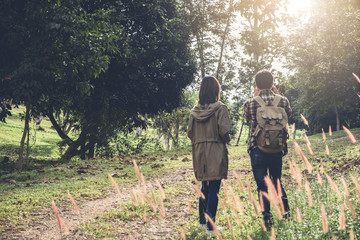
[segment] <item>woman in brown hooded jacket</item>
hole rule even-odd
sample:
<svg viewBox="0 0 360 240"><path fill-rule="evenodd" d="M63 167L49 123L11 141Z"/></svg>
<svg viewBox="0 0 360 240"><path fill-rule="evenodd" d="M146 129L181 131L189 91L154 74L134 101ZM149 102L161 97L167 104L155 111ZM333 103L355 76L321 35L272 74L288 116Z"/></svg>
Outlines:
<svg viewBox="0 0 360 240"><path fill-rule="evenodd" d="M209 76L203 79L200 87L199 96L199 101L195 107L191 110L187 134L192 142L192 148L193 168L197 180L202 182L202 186L201 190L206 199L199 198L199 206L200 228L205 229L206 220L204 215L204 211L215 221L218 202L217 194L219 193L221 179L226 179L228 170L228 154L226 145L230 140L230 133L231 123L226 105L219 101L220 97L220 85L215 77ZM212 227L208 222L207 227L207 233L211 233Z"/></svg>

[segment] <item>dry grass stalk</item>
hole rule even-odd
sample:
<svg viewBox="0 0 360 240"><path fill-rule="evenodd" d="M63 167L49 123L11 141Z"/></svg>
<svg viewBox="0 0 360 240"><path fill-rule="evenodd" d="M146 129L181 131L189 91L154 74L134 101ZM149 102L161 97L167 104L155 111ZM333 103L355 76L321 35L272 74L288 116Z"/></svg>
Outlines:
<svg viewBox="0 0 360 240"><path fill-rule="evenodd" d="M237 171L233 171L233 175L234 175L238 183L240 190L243 192L245 188L239 176L236 172Z"/></svg>
<svg viewBox="0 0 360 240"><path fill-rule="evenodd" d="M155 181L158 187L161 194L161 198L164 199L166 198L166 196L163 188L161 184L157 178Z"/></svg>
<svg viewBox="0 0 360 240"><path fill-rule="evenodd" d="M226 212L226 204L220 196L221 195L217 194L218 199L220 204L220 206L223 212Z"/></svg>
<svg viewBox="0 0 360 240"><path fill-rule="evenodd" d="M163 201L163 199L161 196L159 201L160 209L160 215L163 220L166 216L166 213Z"/></svg>
<svg viewBox="0 0 360 240"><path fill-rule="evenodd" d="M303 121L305 125L309 126L309 124L306 118L301 114L300 113L301 118Z"/></svg>
<svg viewBox="0 0 360 240"><path fill-rule="evenodd" d="M199 188L195 185L189 182L188 181L188 185L194 189L194 190L199 196L200 197L203 199L205 199L205 196L204 195Z"/></svg>
<svg viewBox="0 0 360 240"><path fill-rule="evenodd" d="M360 94L358 94L359 99L360 98Z"/></svg>
<svg viewBox="0 0 360 240"><path fill-rule="evenodd" d="M154 211L155 213L158 207L157 202L157 201L154 191L155 190L151 187L150 189L153 201L154 206L155 204L155 208L156 210Z"/></svg>
<svg viewBox="0 0 360 240"><path fill-rule="evenodd" d="M145 202L143 195L140 190L140 186L138 185L136 185L136 191L138 194L140 201L141 204L143 205Z"/></svg>
<svg viewBox="0 0 360 240"><path fill-rule="evenodd" d="M353 229L350 229L349 238L349 240L354 240L355 238Z"/></svg>
<svg viewBox="0 0 360 240"><path fill-rule="evenodd" d="M261 211L264 212L265 210L263 199L264 196L263 195L264 192L260 191L259 201L260 203Z"/></svg>
<svg viewBox="0 0 360 240"><path fill-rule="evenodd" d="M140 174L140 176L142 187L143 185L143 190L144 194L147 194L147 188L144 176L141 172Z"/></svg>
<svg viewBox="0 0 360 240"><path fill-rule="evenodd" d="M145 205L144 207L143 220L145 224L147 221L147 213Z"/></svg>
<svg viewBox="0 0 360 240"><path fill-rule="evenodd" d="M279 203L280 203L281 211L284 215L285 212L285 208L282 200L283 194L281 185L280 180L281 179L277 179L277 194Z"/></svg>
<svg viewBox="0 0 360 240"><path fill-rule="evenodd" d="M76 202L72 196L69 191L67 191L68 195L69 198L71 202L74 207L76 212L79 216L81 215L80 212L79 208Z"/></svg>
<svg viewBox="0 0 360 240"><path fill-rule="evenodd" d="M320 185L324 184L323 183L322 178L318 170L316 170L316 177L319 184Z"/></svg>
<svg viewBox="0 0 360 240"><path fill-rule="evenodd" d="M191 213L193 209L192 204L189 198L187 201L187 204L188 212Z"/></svg>
<svg viewBox="0 0 360 240"><path fill-rule="evenodd" d="M156 203L155 203L149 198L145 195L142 196L144 196L144 200L149 204L152 209L155 214L157 210L157 206Z"/></svg>
<svg viewBox="0 0 360 240"><path fill-rule="evenodd" d="M292 126L291 133L294 133L296 129L295 127L296 127L295 123L293 123Z"/></svg>
<svg viewBox="0 0 360 240"><path fill-rule="evenodd" d="M254 208L255 215L258 216L259 216L259 211L257 203L250 189L249 192L249 201L253 204Z"/></svg>
<svg viewBox="0 0 360 240"><path fill-rule="evenodd" d="M358 196L359 202L360 200L360 186L357 180L350 174L350 177L355 186L355 190Z"/></svg>
<svg viewBox="0 0 360 240"><path fill-rule="evenodd" d="M330 155L329 148L327 144L326 143L325 150L326 154L329 155Z"/></svg>
<svg viewBox="0 0 360 240"><path fill-rule="evenodd" d="M306 142L306 144L308 148L310 154L313 155L313 151L311 147L311 143L306 134L305 132L304 134L304 138Z"/></svg>
<svg viewBox="0 0 360 240"><path fill-rule="evenodd" d="M271 234L270 239L272 240L276 240L275 230L273 226L271 229Z"/></svg>
<svg viewBox="0 0 360 240"><path fill-rule="evenodd" d="M265 232L266 230L267 232L267 229L264 223L264 221L260 218L258 218L261 226Z"/></svg>
<svg viewBox="0 0 360 240"><path fill-rule="evenodd" d="M137 198L137 196L133 188L131 188L130 191L132 197L134 202L135 206L139 206L139 202Z"/></svg>
<svg viewBox="0 0 360 240"><path fill-rule="evenodd" d="M309 161L305 155L296 141L294 141L294 146L297 153L300 157L302 160L304 165L308 171L310 173L311 173L313 168Z"/></svg>
<svg viewBox="0 0 360 240"><path fill-rule="evenodd" d="M344 178L342 175L341 179L341 183L342 181L343 188L345 195L345 196L347 199L350 195L350 193Z"/></svg>
<svg viewBox="0 0 360 240"><path fill-rule="evenodd" d="M325 208L323 204L321 206L322 222L322 228L324 233L327 233L329 230L328 226L328 222Z"/></svg>
<svg viewBox="0 0 360 240"><path fill-rule="evenodd" d="M320 164L320 174L324 174L325 173L324 169L323 160L321 157Z"/></svg>
<svg viewBox="0 0 360 240"><path fill-rule="evenodd" d="M212 219L209 215L205 213L205 216L210 224L213 230L219 239L221 240L223 239L220 232Z"/></svg>
<svg viewBox="0 0 360 240"><path fill-rule="evenodd" d="M342 231L340 230L345 230L346 228L346 222L345 211L345 207L343 203L340 207L339 222L339 230Z"/></svg>
<svg viewBox="0 0 360 240"><path fill-rule="evenodd" d="M353 219L357 219L357 216L356 211L353 204L352 203L350 199L351 198L346 198L346 201L349 208L351 212L352 216Z"/></svg>
<svg viewBox="0 0 360 240"><path fill-rule="evenodd" d="M247 235L248 240L252 240L251 236L249 235Z"/></svg>
<svg viewBox="0 0 360 240"><path fill-rule="evenodd" d="M141 175L139 168L135 160L133 160L133 164L136 174L137 178L139 182L142 182Z"/></svg>
<svg viewBox="0 0 360 240"><path fill-rule="evenodd" d="M224 193L224 197L226 201L230 198L229 197L227 185L225 179L221 184L223 185Z"/></svg>
<svg viewBox="0 0 360 240"><path fill-rule="evenodd" d="M270 196L270 201L272 201L274 203L278 204L280 203L279 199L278 194L274 185L272 181L269 176L265 176L264 179L266 185L268 190L269 198Z"/></svg>
<svg viewBox="0 0 360 240"><path fill-rule="evenodd" d="M352 74L356 80L360 83L360 78L354 73L352 73Z"/></svg>
<svg viewBox="0 0 360 240"><path fill-rule="evenodd" d="M333 233L331 234L332 240L337 240L337 239Z"/></svg>
<svg viewBox="0 0 360 240"><path fill-rule="evenodd" d="M186 236L184 231L182 228L180 231L180 235L182 240L186 240Z"/></svg>
<svg viewBox="0 0 360 240"><path fill-rule="evenodd" d="M52 207L57 220L58 226L61 234L61 232L64 232L65 234L69 234L69 230L67 226L64 221L63 221L61 217L58 209L54 201L52 201Z"/></svg>
<svg viewBox="0 0 360 240"><path fill-rule="evenodd" d="M332 136L332 128L330 124L329 127L329 136Z"/></svg>
<svg viewBox="0 0 360 240"><path fill-rule="evenodd" d="M326 135L323 128L322 129L322 137L325 142L326 140Z"/></svg>
<svg viewBox="0 0 360 240"><path fill-rule="evenodd" d="M232 236L234 240L235 238L235 232L232 224L228 216L229 215L224 215L226 216L227 224L232 233Z"/></svg>
<svg viewBox="0 0 360 240"><path fill-rule="evenodd" d="M121 191L118 185L118 184L113 177L109 174L108 173L109 178L113 185L115 189L116 193L120 195L121 193Z"/></svg>
<svg viewBox="0 0 360 240"><path fill-rule="evenodd" d="M232 187L232 186L229 185L228 188L230 194L231 200L232 198L233 205L236 211L241 214L244 214L245 210L242 202L237 194L236 195Z"/></svg>
<svg viewBox="0 0 360 240"><path fill-rule="evenodd" d="M324 173L330 185L330 186L332 189L336 194L339 200L341 199L341 196L340 191L339 191L337 186L330 176L326 173Z"/></svg>
<svg viewBox="0 0 360 240"><path fill-rule="evenodd" d="M62 220L60 216L59 211L54 201L52 201L52 206L55 216L57 220L58 226L61 233L63 229L63 225Z"/></svg>
<svg viewBox="0 0 360 240"><path fill-rule="evenodd" d="M291 129L290 131L290 127L288 123L286 125L287 132L290 133Z"/></svg>
<svg viewBox="0 0 360 240"><path fill-rule="evenodd" d="M358 141L356 139L349 129L348 129L344 126L342 126L343 130L345 131L349 138L352 143L356 143Z"/></svg>
<svg viewBox="0 0 360 240"><path fill-rule="evenodd" d="M282 218L281 210L280 209L277 202L273 202L278 200L276 199L271 199L271 197L266 192L262 192L263 196L269 200L271 204L271 205L273 208L277 217L280 219Z"/></svg>
<svg viewBox="0 0 360 240"><path fill-rule="evenodd" d="M307 193L308 203L311 208L313 206L313 202L311 190L308 180L305 177L305 184L304 182L305 187L306 195Z"/></svg>
<svg viewBox="0 0 360 240"><path fill-rule="evenodd" d="M296 214L297 220L300 224L302 222L302 218L301 215L300 210L296 205Z"/></svg>

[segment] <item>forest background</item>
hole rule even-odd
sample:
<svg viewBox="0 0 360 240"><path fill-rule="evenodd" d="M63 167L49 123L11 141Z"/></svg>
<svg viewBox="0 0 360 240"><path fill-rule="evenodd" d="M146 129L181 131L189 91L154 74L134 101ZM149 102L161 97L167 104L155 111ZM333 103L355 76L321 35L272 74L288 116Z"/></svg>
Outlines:
<svg viewBox="0 0 360 240"><path fill-rule="evenodd" d="M53 237L58 233L55 228L48 229L54 216L49 214L52 198L59 204L62 216L66 215L73 239L115 237L154 238L159 234L165 236L182 235L173 221L183 221L178 225L186 229L186 238L203 240L204 234L198 231L196 224L196 198L186 185L194 180L190 162L191 143L185 134L190 110L197 103L199 84L205 75L214 75L221 83L221 99L228 107L233 125L231 130L232 140L229 148L231 161L229 179L223 189L237 194L220 195L228 204L216 221L228 227L223 234L229 239L243 239L250 236L256 239L270 239L270 232L263 231L253 210L257 208L251 197L257 191L250 183L251 175L246 147L249 130L242 116L242 104L252 96L254 91L254 76L259 70L268 69L274 74L276 85L280 93L289 99L293 110L289 123L293 134L288 142L291 149L284 171L284 181L290 188L288 194L293 201L292 216L297 219L286 224L279 217L274 232L281 240L296 237L306 240L310 231L313 239L346 238L360 235L356 211L360 206L355 197L360 195L358 183L359 146L353 138L349 141L342 129L349 129L359 138L360 116L360 61L360 0L156 0L130 1L79 0L73 1L47 0L28 1L16 0L2 0L0 4L0 204L0 233L10 239L28 236ZM135 186L137 178L133 166L137 161L150 186L156 186L156 195L161 189L153 177L161 177L167 196L164 203L167 210L166 224L159 224L160 220L150 204L162 198L140 192ZM64 191L81 203L82 216L75 221L68 209L72 208ZM109 189L108 173L128 192L115 197ZM303 164L300 176L297 165L307 159L304 153L293 151L296 141L311 154L310 161L314 166ZM139 206L129 201L131 192L151 202ZM247 212L240 220L241 208L233 209L242 199ZM116 201L123 201L120 207L111 205ZM341 195L335 184L343 186ZM324 224L328 212L329 228ZM346 185L351 181L350 193ZM61 237L66 232L60 228ZM347 223L344 228L345 210ZM104 205L92 205L100 202Z"/></svg>

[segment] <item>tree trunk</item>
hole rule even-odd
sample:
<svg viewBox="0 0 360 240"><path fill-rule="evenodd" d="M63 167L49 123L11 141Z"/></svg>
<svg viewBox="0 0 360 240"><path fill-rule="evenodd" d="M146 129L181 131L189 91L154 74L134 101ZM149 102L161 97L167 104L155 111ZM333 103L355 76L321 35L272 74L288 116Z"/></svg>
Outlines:
<svg viewBox="0 0 360 240"><path fill-rule="evenodd" d="M335 101L334 103L334 109L336 117L336 130L339 131L340 129L340 119L338 109Z"/></svg>
<svg viewBox="0 0 360 240"><path fill-rule="evenodd" d="M220 52L217 69L216 72L216 78L220 81L220 85L222 81L219 78L219 73L221 68L222 62L222 58L225 46L225 41L227 37L229 30L230 25L231 15L233 8L233 0L230 0L229 3L229 7L228 12L226 25L223 33L222 40L220 48Z"/></svg>
<svg viewBox="0 0 360 240"><path fill-rule="evenodd" d="M237 142L235 146L238 146L239 141L242 133L243 127L245 123L243 121L241 127L241 128L238 139L237 138Z"/></svg>
<svg viewBox="0 0 360 240"><path fill-rule="evenodd" d="M90 136L89 142L88 145L88 158L90 159L95 157L95 141L93 136Z"/></svg>
<svg viewBox="0 0 360 240"><path fill-rule="evenodd" d="M24 162L24 156L23 156L25 144L25 140L27 135L29 131L30 110L30 103L26 103L25 121L25 124L23 133L20 144L19 153L19 157L17 163L17 169L18 171L22 171Z"/></svg>

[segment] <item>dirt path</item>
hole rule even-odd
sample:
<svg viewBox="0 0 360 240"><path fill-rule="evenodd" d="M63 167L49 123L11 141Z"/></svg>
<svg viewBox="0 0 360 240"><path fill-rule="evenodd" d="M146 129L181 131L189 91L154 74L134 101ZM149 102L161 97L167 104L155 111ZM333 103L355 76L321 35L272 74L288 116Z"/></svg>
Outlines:
<svg viewBox="0 0 360 240"><path fill-rule="evenodd" d="M81 218L72 210L64 210L60 209L61 216L66 225L69 230L69 234L61 236L57 223L52 214L53 219L49 219L49 214L45 213L38 219L43 219L44 223L39 225L31 226L25 230L18 233L10 235L2 239L37 239L41 240L58 239L91 239L94 237L82 235L78 233L77 229L81 223L87 223L96 218L101 214L120 207L120 203L125 203L131 199L129 188L133 186L129 185L127 186L122 186L122 195L112 194L106 198L89 201L80 206ZM162 220L158 218L151 218L145 223L139 220L130 222L128 221L117 221L114 225L119 233L115 238L118 239L167 239L174 235L173 231L176 231L177 225L186 221L185 216L189 214L186 207L167 210L168 217ZM193 174L192 169L186 168L169 171L165 176L158 179L163 184L165 189L174 185L180 184L185 186L186 178ZM187 200L189 195L193 195L193 191L186 194L182 193L176 196L176 201L183 202ZM147 181L147 185L151 185L155 186L155 179L151 179Z"/></svg>

